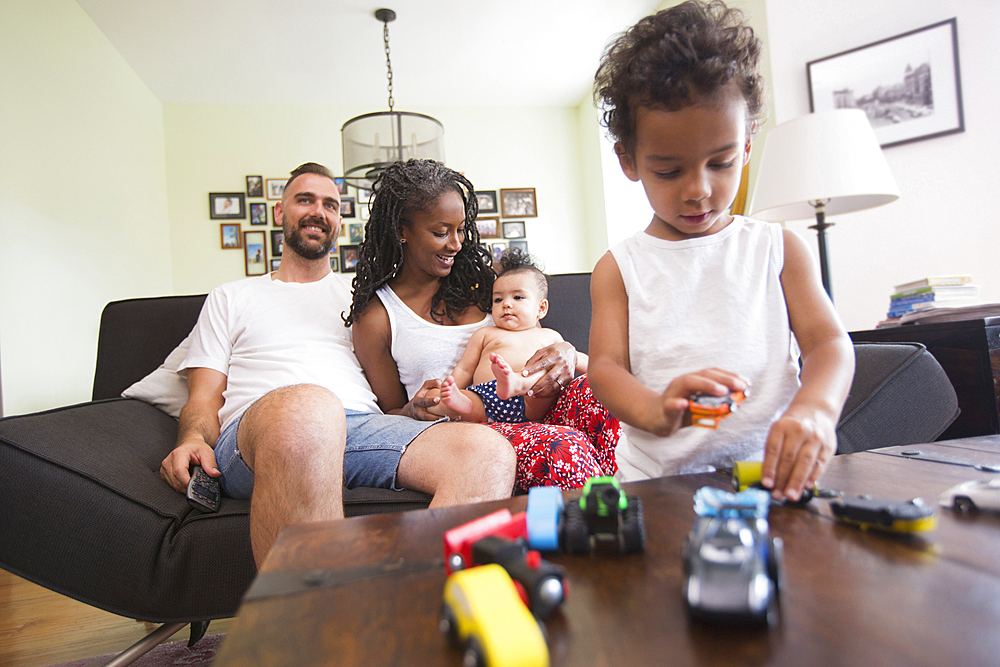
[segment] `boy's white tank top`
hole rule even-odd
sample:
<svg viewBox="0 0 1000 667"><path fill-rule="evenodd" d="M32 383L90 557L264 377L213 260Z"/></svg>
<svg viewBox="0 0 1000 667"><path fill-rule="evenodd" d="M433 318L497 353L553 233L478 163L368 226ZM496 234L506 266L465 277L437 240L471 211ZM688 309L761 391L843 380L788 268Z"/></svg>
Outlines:
<svg viewBox="0 0 1000 667"><path fill-rule="evenodd" d="M630 371L647 387L659 393L677 376L713 366L732 371L752 380L751 394L734 414L722 420L718 430L687 426L666 439L623 424L627 436L615 450L620 479L627 481L675 474L704 472L742 460L761 460L770 426L784 412L798 388L798 351L789 322L780 276L784 262L781 226L736 216L730 225L716 234L679 241L660 240L642 231L610 249L622 276L628 300Z"/></svg>
<svg viewBox="0 0 1000 667"><path fill-rule="evenodd" d="M391 331L390 353L397 365L401 381L406 389L409 400L427 379L444 379L458 363L473 333L481 327L494 324L490 313L478 322L464 325L444 326L427 321L409 308L386 284L375 292L388 312Z"/></svg>

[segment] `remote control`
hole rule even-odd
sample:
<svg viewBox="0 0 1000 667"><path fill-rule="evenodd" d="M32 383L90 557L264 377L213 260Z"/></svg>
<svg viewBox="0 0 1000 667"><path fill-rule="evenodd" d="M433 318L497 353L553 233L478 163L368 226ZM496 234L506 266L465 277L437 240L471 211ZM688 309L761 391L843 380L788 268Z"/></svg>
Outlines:
<svg viewBox="0 0 1000 667"><path fill-rule="evenodd" d="M187 499L194 508L204 512L214 512L218 511L221 493L218 479L209 476L201 466L194 466L187 490Z"/></svg>

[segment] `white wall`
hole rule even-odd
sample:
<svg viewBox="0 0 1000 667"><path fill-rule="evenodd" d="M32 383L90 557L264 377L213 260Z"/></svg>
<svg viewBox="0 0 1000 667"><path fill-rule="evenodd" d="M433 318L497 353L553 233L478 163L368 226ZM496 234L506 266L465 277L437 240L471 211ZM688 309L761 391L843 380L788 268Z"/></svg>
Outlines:
<svg viewBox="0 0 1000 667"><path fill-rule="evenodd" d="M1000 30L1000 4L995 0L958 0L946 3L939 0L829 0L805 2L798 0L766 0L776 121L781 122L810 112L805 63L957 16L965 132L889 148L884 152L902 193L898 201L880 208L831 218L837 225L827 232L833 293L837 309L849 330L870 329L884 317L893 285L944 273L971 273L982 289L983 302L1000 302L1000 228L992 211L999 173L995 160L1000 151L1000 127L995 114L1000 105L1000 56L996 41ZM807 229L809 221L787 223L815 248L815 232Z"/></svg>
<svg viewBox="0 0 1000 667"><path fill-rule="evenodd" d="M209 219L208 192L245 191L245 175L257 174L269 178L287 178L289 170L306 161L317 161L341 173L340 126L351 117L374 109L342 107L164 105L164 116L171 241L176 251L173 256L174 288L177 293L201 293L223 282L242 278L245 274L242 250L220 250L220 222L240 222ZM529 251L538 256L549 272L590 271L582 178L579 110L572 108L407 108L439 118L445 128L446 162L463 173L481 190L523 187L536 187L538 218L524 218ZM260 229L243 220L242 230Z"/></svg>
<svg viewBox="0 0 1000 667"><path fill-rule="evenodd" d="M73 0L4 0L0 5L0 194L0 351L2 356L3 414L17 414L90 399L100 311L108 301L126 297L171 293L170 245L167 227L163 134L161 105Z"/></svg>

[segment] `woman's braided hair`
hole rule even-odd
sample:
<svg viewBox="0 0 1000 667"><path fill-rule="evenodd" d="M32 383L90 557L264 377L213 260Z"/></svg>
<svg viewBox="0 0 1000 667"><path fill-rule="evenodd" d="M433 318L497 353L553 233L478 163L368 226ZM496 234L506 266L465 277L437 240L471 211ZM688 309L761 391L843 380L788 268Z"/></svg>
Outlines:
<svg viewBox="0 0 1000 667"><path fill-rule="evenodd" d="M411 159L392 164L380 175L373 187L374 193L370 201L370 216L365 228L365 237L359 248L359 258L352 284L353 298L349 314L344 318L346 326L351 326L365 309L377 289L386 284L402 266L403 260L400 226L408 222L412 213L428 209L445 193L456 192L462 197L465 209L465 238L451 270L432 299L430 316L442 325L444 318L454 319L453 314L473 305L488 313L490 309L494 274L489 253L481 244L475 221L478 214L478 203L472 183L461 174L434 160Z"/></svg>

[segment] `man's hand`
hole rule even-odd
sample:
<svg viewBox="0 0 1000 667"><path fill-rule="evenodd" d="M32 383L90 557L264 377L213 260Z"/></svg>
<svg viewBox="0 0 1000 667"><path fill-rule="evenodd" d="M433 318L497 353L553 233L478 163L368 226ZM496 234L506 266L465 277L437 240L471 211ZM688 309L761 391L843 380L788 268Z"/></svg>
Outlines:
<svg viewBox="0 0 1000 667"><path fill-rule="evenodd" d="M188 483L190 479L190 470L193 465L200 465L210 477L219 477L222 473L218 470L213 448L200 440L193 440L177 446L161 463L160 476L179 492L186 493Z"/></svg>
<svg viewBox="0 0 1000 667"><path fill-rule="evenodd" d="M768 489L772 489L772 496L778 500L788 499L795 501L800 499L803 488L811 488L816 484L836 450L836 421L823 410L793 406L773 424L766 443L764 463L762 467L761 484Z"/></svg>
<svg viewBox="0 0 1000 667"><path fill-rule="evenodd" d="M566 340L540 349L527 361L521 373L524 378L541 371L546 372L529 390L528 395L549 398L556 396L573 380L577 354L575 347Z"/></svg>
<svg viewBox="0 0 1000 667"><path fill-rule="evenodd" d="M427 411L427 408L436 405L440 402L440 392L441 380L437 379L432 379L424 382L422 386L415 394L413 398L400 409L399 414L421 421L435 421L441 419L441 415L436 415Z"/></svg>

